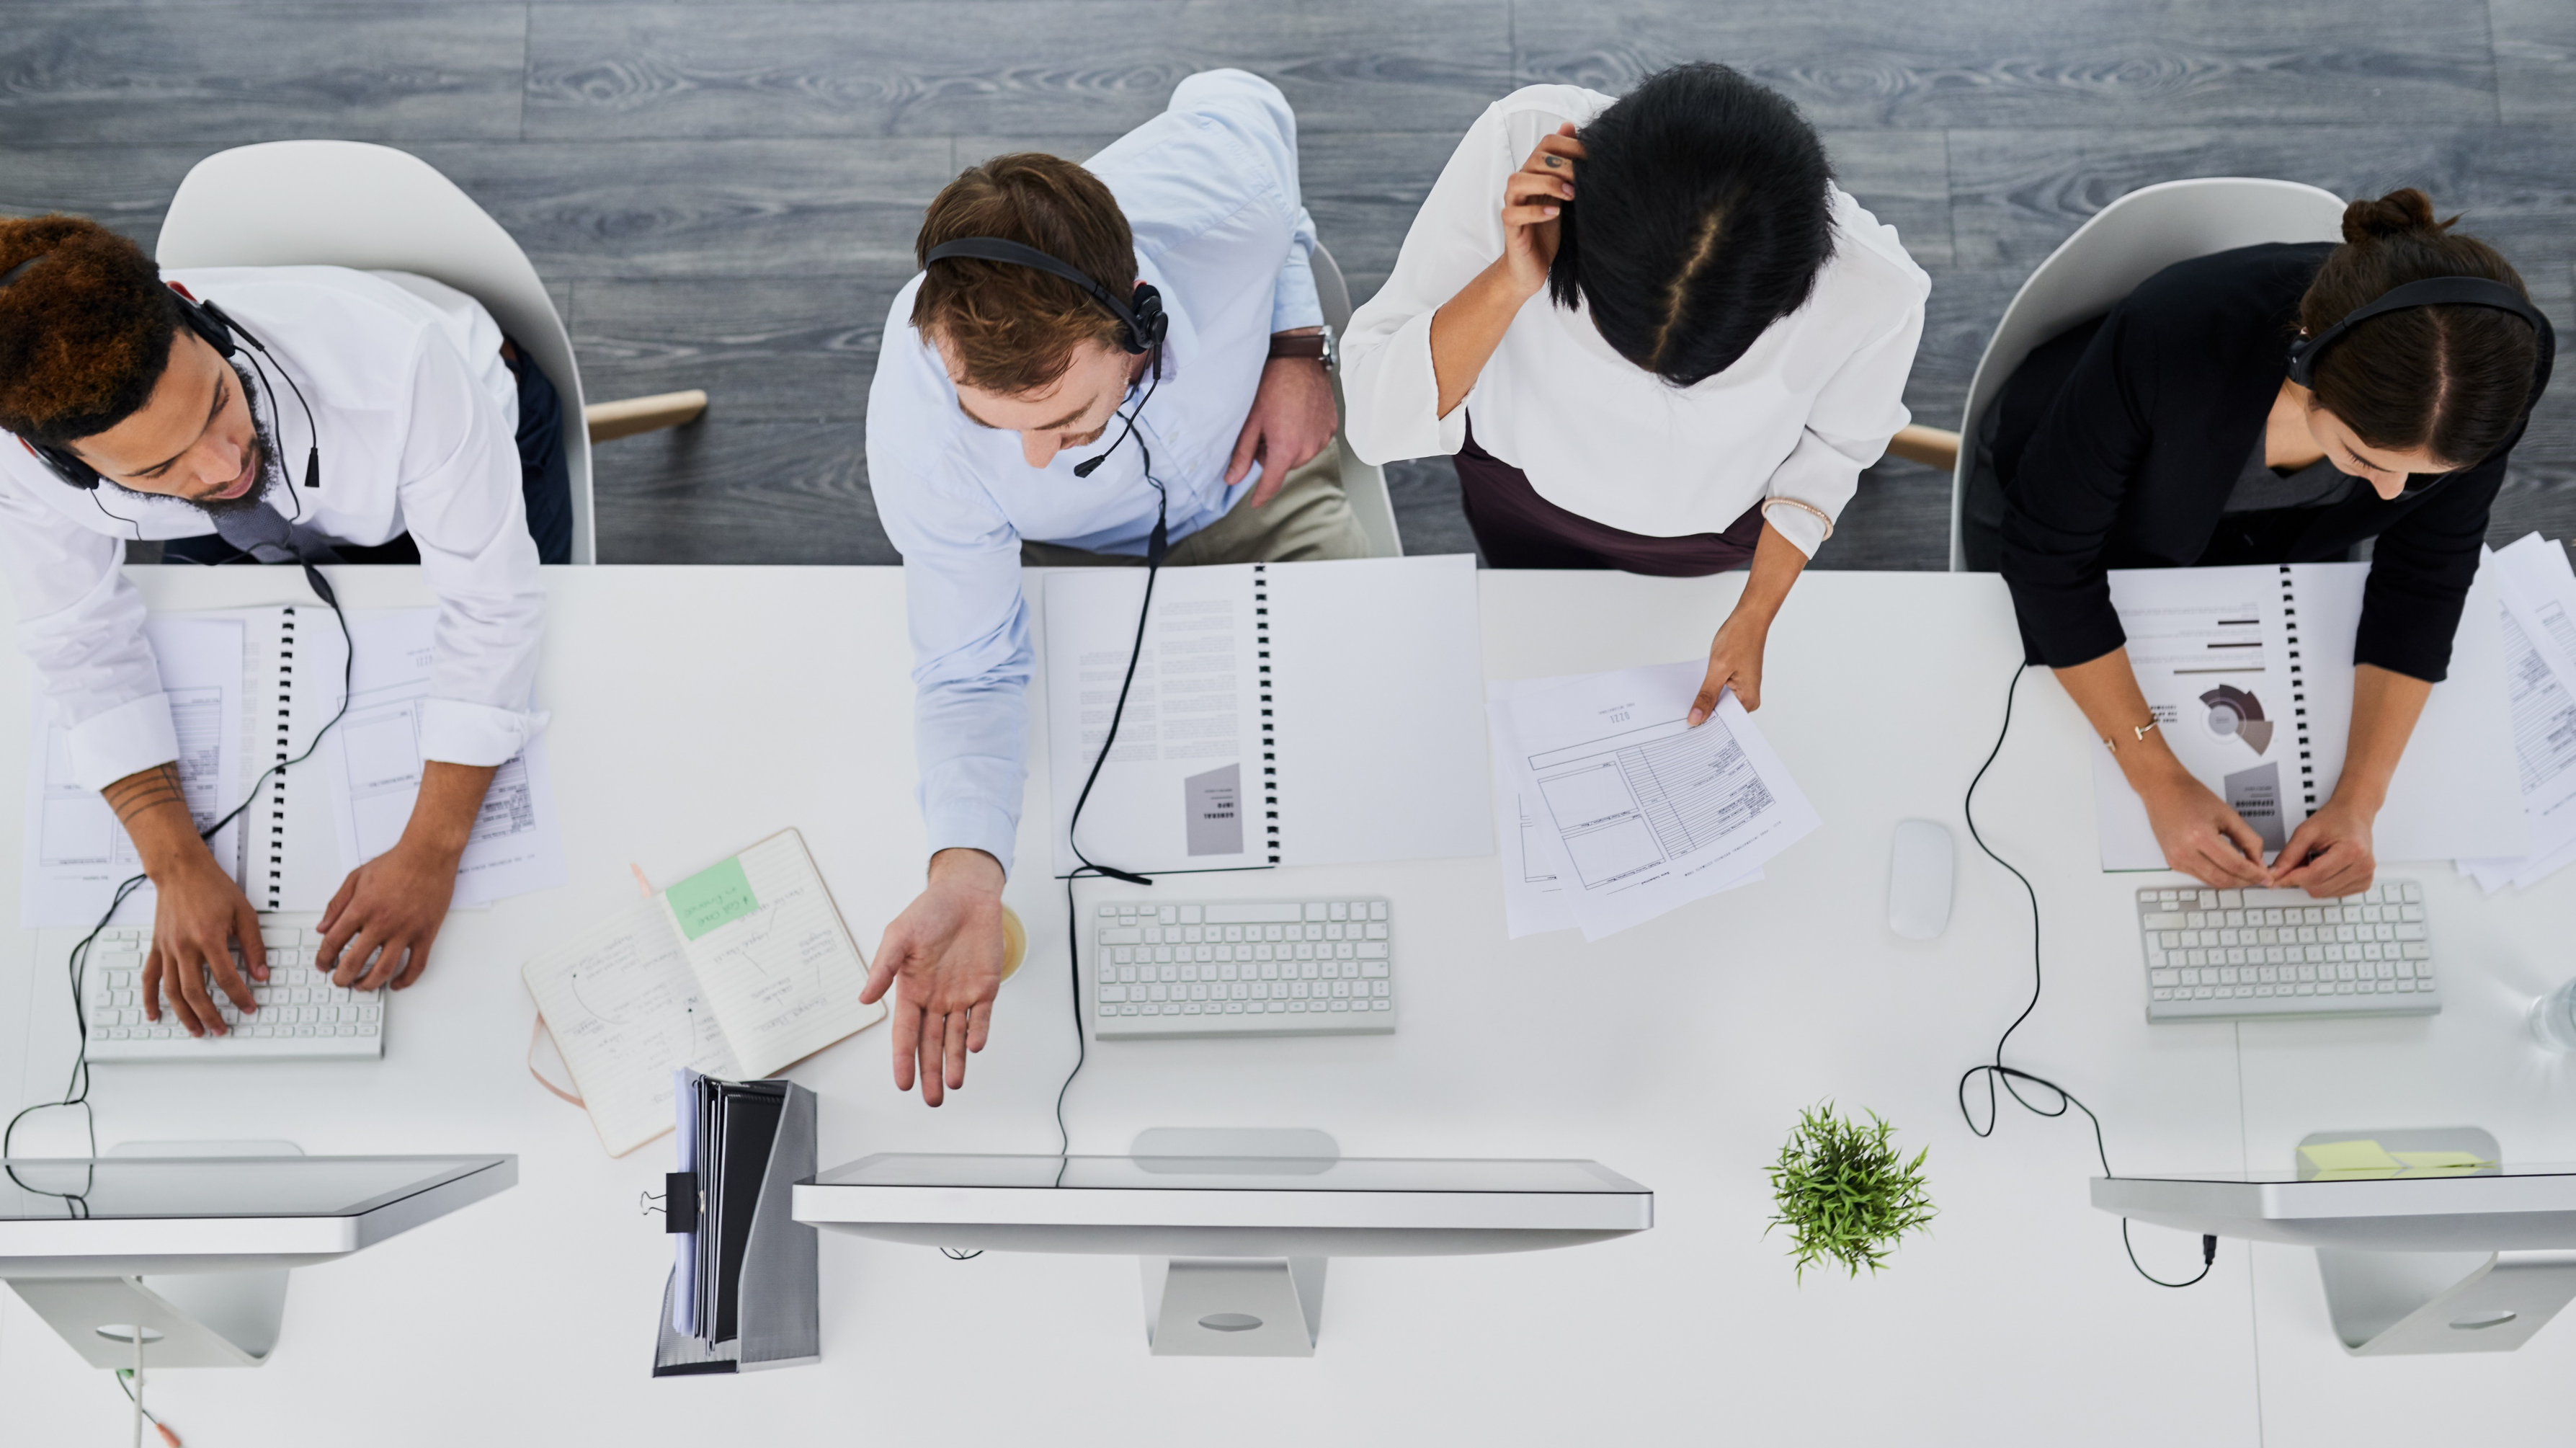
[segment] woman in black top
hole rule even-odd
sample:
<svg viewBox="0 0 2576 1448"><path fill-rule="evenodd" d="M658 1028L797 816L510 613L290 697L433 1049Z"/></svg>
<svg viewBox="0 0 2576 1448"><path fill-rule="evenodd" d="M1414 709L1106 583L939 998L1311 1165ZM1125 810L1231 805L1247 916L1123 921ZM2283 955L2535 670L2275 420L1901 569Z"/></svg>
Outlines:
<svg viewBox="0 0 2576 1448"><path fill-rule="evenodd" d="M2448 232L2421 191L2407 190L2347 208L2343 244L2257 245L2176 264L2152 277L2109 313L2033 351L1988 414L1992 481L1969 491L1962 528L1971 566L2000 567L2012 592L2029 660L2052 667L2140 794L2169 865L2215 886L2283 885L2330 897L2366 888L2374 873L2371 824L2433 682L2441 680L2507 459L2548 376L2549 339L2519 313L2478 305L2419 305L2362 320L2315 355L2311 389L2289 378L2288 349L2403 284L2439 277L2484 277L2528 298L2514 270L2487 244ZM2108 592L2107 568L2331 561L2376 538L2356 645L2355 701L2345 767L2330 802L2300 825L2268 868L2258 833L2180 765L2151 723Z"/></svg>

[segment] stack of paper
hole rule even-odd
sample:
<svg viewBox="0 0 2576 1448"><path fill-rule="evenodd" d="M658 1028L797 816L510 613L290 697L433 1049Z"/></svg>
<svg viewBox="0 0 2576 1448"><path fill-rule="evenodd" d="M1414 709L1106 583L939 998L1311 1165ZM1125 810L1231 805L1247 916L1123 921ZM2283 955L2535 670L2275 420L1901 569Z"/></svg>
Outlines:
<svg viewBox="0 0 2576 1448"><path fill-rule="evenodd" d="M2497 580L2522 805L2530 828L2530 853L2520 857L2462 858L2456 866L2491 894L2507 886L2526 887L2576 859L2576 616L2576 578L2565 549L2534 532L2488 557L2484 572Z"/></svg>
<svg viewBox="0 0 2576 1448"><path fill-rule="evenodd" d="M1509 932L1513 937L1576 926L1594 941L1690 902L1761 879L1763 863L1819 826L1820 819L1730 690L1722 695L1716 712L1694 730L1683 722L1706 673L1701 661L1609 673L1492 684L1488 698Z"/></svg>

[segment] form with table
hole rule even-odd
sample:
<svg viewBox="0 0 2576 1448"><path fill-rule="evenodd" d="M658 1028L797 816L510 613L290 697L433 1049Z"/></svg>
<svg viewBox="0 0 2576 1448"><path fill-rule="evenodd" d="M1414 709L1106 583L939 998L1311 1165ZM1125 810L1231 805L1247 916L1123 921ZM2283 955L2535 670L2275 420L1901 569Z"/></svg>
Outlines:
<svg viewBox="0 0 2576 1448"><path fill-rule="evenodd" d="M2003 584L1993 576L1814 573L1772 631L1759 725L1822 825L1764 865L1763 878L1587 943L1569 929L1511 939L1494 856L1075 887L1084 909L1119 900L1391 899L1410 942L1395 1033L1097 1041L1065 1105L1074 1153L1114 1154L1154 1127L1327 1131L1347 1155L1595 1158L1654 1190L1653 1229L1532 1255L1353 1259L1338 1265L1314 1357L1167 1363L1142 1351L1132 1258L997 1252L957 1262L926 1246L830 1234L821 1243L821 1363L740 1377L647 1378L671 1249L637 1200L670 1166L660 1146L610 1159L587 1118L531 1080L525 962L577 929L784 827L797 828L863 949L916 892L922 871L901 579L896 569L553 568L540 700L568 879L451 917L429 969L390 1014L383 1060L103 1067L95 1090L100 1142L286 1139L313 1153L515 1154L519 1185L446 1220L297 1276L281 1340L264 1367L156 1374L153 1407L197 1443L918 1440L1535 1442L1684 1441L2337 1444L2455 1431L2463 1411L2511 1439L2556 1423L2575 1326L2554 1325L2511 1356L2355 1359L2336 1344L2310 1252L2229 1241L2202 1285L2170 1292L2140 1282L2086 1188L2098 1171L2084 1126L2007 1109L1993 1139L1971 1137L1952 1092L2030 995L2030 921L2018 884L1969 848L1959 801L1998 726L2019 646ZM2576 1161L2576 1058L2545 1055L2524 1029L2523 1007L2569 973L2576 875L2489 897L2445 863L2384 866L2382 878L2419 884L2440 938L2442 1011L2432 1017L2147 1023L2134 876L2102 873L2089 783L2096 743L2055 684L2034 675L1977 807L1986 840L2033 878L2045 913L2047 988L2007 1058L2082 1093L2122 1174L2287 1170L2303 1138L2339 1128L2480 1126L2517 1162ZM1032 938L965 1087L935 1111L892 1088L883 1032L867 1031L789 1069L820 1098L818 1159L830 1166L878 1153L1054 1153L1053 1096L1075 1058L1061 883L1028 868L1007 892ZM1875 1278L1791 1277L1763 1172L1801 1108L1825 1100L1882 1114L1925 1162L1937 1218ZM1699 656L1743 580L1488 571L1477 578L1487 681L1655 666ZM0 1390L12 1443L106 1443L125 1426L126 1400L16 1299L0 1293ZM57 1093L73 1047L63 974L23 933L0 987L0 1088L10 1109ZM1945 822L1962 844L1949 928L1929 942L1895 936L1881 908L1890 836L1909 817ZM132 569L158 612L300 602L292 571ZM342 601L359 610L427 603L413 569L340 569ZM2139 1226L2140 1262L2169 1279L2198 1269L2196 1236ZM1037 745L1018 854L1049 858L1043 745ZM29 749L28 671L9 668L0 749ZM78 1154L61 1123L20 1134L22 1154Z"/></svg>

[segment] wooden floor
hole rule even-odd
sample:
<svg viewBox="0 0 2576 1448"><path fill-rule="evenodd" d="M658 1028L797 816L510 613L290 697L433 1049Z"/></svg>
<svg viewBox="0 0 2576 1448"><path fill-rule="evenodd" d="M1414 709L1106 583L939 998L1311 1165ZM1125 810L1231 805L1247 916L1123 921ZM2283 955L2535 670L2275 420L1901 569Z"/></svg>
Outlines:
<svg viewBox="0 0 2576 1448"><path fill-rule="evenodd" d="M701 425L601 446L596 459L602 561L892 562L868 493L861 446L865 391L887 302L906 278L919 209L962 164L1011 148L1079 156L1158 111L1176 80L1201 67L1240 65L1275 79L1300 113L1306 201L1361 297L1375 289L1458 131L1489 101L1524 82L1565 80L1615 92L1675 60L1720 58L1780 88L1826 131L1844 185L1897 230L1934 279L1929 322L1907 398L1920 421L1951 427L1983 341L2021 277L2084 218L2130 188L2175 177L2233 173L2300 179L2350 196L2417 184L2512 256L2565 336L2576 332L2576 0L1550 0L860 0L783 4L204 4L12 0L0 25L0 211L82 211L149 243L177 181L202 154L243 142L318 135L382 141L420 153L488 207L529 251L569 320L593 399L698 385L715 397ZM1820 565L1936 569L1946 557L1947 478L1897 463L1872 472ZM2576 531L2576 384L2562 375L2497 507L2495 537ZM1409 552L1470 547L1445 462L1393 470Z"/></svg>

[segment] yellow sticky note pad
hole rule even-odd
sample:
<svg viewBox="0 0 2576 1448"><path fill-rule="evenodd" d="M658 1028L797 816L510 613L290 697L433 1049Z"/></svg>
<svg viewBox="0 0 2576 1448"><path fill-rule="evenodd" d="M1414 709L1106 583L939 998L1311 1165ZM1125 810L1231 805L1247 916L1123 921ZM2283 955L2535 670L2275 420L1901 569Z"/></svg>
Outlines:
<svg viewBox="0 0 2576 1448"><path fill-rule="evenodd" d="M2298 1149L2320 1176L2352 1177L2366 1175L2395 1175L2405 1164L2384 1150L2376 1140L2363 1139L2303 1145Z"/></svg>

